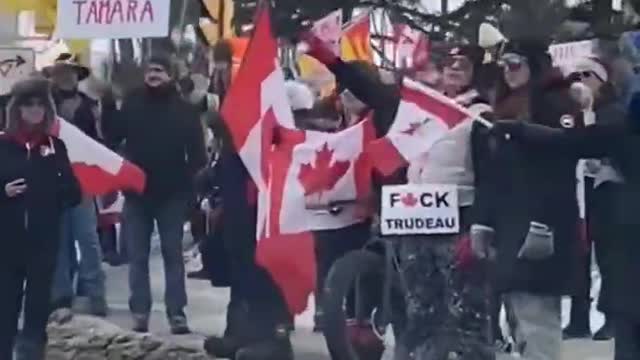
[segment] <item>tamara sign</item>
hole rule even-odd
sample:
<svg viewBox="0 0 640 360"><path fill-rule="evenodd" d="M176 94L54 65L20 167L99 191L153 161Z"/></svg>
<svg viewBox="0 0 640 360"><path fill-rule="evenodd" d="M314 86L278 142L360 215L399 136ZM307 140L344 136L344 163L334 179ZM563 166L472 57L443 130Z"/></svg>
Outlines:
<svg viewBox="0 0 640 360"><path fill-rule="evenodd" d="M455 185L399 185L397 186L386 186L382 187L381 233L385 235L434 234L449 234L458 233L460 228L457 190Z"/></svg>
<svg viewBox="0 0 640 360"><path fill-rule="evenodd" d="M165 0L58 0L57 36L64 39L83 38L130 38L153 37L163 37L168 35L169 23L170 1Z"/></svg>

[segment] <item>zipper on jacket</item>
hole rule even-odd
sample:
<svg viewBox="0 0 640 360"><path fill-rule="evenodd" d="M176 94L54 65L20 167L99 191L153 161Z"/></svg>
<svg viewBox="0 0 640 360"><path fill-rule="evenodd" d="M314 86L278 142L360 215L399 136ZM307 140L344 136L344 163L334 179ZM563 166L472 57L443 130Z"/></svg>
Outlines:
<svg viewBox="0 0 640 360"><path fill-rule="evenodd" d="M25 230L28 230L29 226L29 214L28 205L26 199L26 194L25 197L25 205L24 218L24 222ZM31 161L30 160L31 150L31 146L28 141L25 146L26 146L27 152L27 162Z"/></svg>

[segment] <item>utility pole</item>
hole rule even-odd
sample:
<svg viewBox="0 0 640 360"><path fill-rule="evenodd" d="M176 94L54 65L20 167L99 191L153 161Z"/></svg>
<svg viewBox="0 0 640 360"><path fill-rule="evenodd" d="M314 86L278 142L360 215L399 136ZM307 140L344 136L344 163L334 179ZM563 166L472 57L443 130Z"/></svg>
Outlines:
<svg viewBox="0 0 640 360"><path fill-rule="evenodd" d="M448 14L449 6L449 1L447 0L441 0L441 11L442 15L446 15Z"/></svg>

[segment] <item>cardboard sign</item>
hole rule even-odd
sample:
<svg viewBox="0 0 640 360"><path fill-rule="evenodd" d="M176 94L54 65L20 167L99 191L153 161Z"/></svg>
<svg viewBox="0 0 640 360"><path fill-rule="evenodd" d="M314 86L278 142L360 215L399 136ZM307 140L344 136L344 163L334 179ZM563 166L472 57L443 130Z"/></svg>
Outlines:
<svg viewBox="0 0 640 360"><path fill-rule="evenodd" d="M453 185L398 185L396 186L386 186L382 187L381 234L386 235L438 234L454 234L460 231L457 187Z"/></svg>
<svg viewBox="0 0 640 360"><path fill-rule="evenodd" d="M312 30L317 37L330 45L331 48L337 56L340 54L340 39L342 35L342 19L343 17L342 10L336 10L325 17L315 22Z"/></svg>
<svg viewBox="0 0 640 360"><path fill-rule="evenodd" d="M552 58L553 62L556 66L569 66L577 60L582 58L595 56L595 50L597 46L597 42L594 40L583 40L585 41L570 42L566 43L554 44L549 47L549 53Z"/></svg>
<svg viewBox="0 0 640 360"><path fill-rule="evenodd" d="M169 29L169 23L170 1L164 0L112 0L108 1L98 0L65 0L58 2L57 29L57 37L65 39L108 39L154 37L164 37L168 35Z"/></svg>
<svg viewBox="0 0 640 360"><path fill-rule="evenodd" d="M0 48L0 95L9 93L13 85L17 82L26 78L35 71L35 54L33 49L25 48Z"/></svg>

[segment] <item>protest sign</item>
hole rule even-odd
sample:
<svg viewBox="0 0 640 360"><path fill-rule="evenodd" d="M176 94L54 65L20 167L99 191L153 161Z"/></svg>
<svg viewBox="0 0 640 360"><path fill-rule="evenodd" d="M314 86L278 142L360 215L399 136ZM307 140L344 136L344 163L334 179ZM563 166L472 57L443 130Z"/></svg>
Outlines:
<svg viewBox="0 0 640 360"><path fill-rule="evenodd" d="M382 187L381 232L384 235L438 234L451 234L458 233L460 228L457 190L455 185L397 185Z"/></svg>
<svg viewBox="0 0 640 360"><path fill-rule="evenodd" d="M169 23L170 1L164 0L112 0L108 1L94 0L67 0L58 2L57 29L57 37L65 39L76 39L80 38L89 39L98 38L103 39L126 38L159 37L164 37L168 35Z"/></svg>
<svg viewBox="0 0 640 360"><path fill-rule="evenodd" d="M582 41L554 44L549 47L549 53L553 61L554 65L562 67L571 66L577 60L582 58L595 56L597 45L596 40L586 40Z"/></svg>
<svg viewBox="0 0 640 360"><path fill-rule="evenodd" d="M33 49L23 48L0 48L0 95L5 94L10 92L13 85L17 82L24 79L35 71L35 54Z"/></svg>

